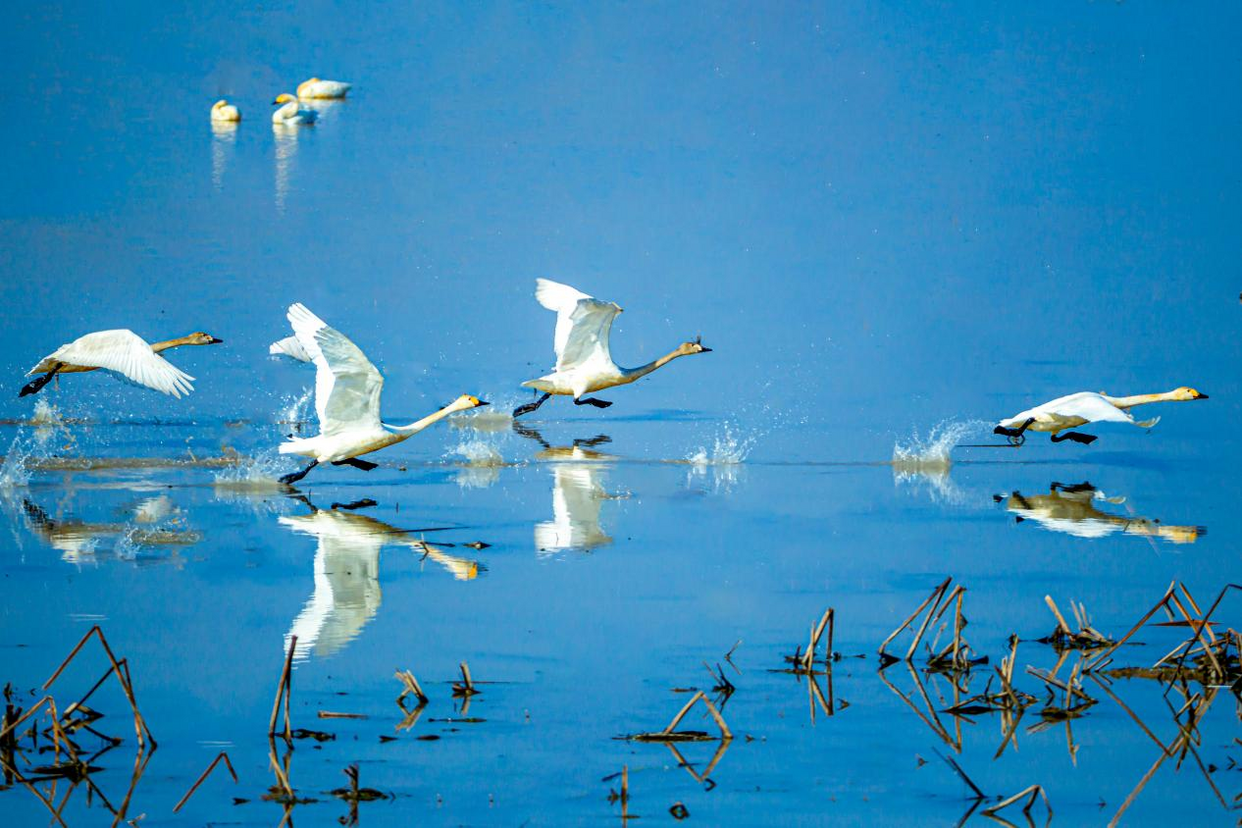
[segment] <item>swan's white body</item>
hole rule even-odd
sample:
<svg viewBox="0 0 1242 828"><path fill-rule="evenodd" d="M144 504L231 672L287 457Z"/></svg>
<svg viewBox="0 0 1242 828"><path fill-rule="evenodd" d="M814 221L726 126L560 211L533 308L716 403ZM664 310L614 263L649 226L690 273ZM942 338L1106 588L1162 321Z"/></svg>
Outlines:
<svg viewBox="0 0 1242 828"><path fill-rule="evenodd" d="M380 421L380 399L384 378L355 344L300 304L293 304L287 314L298 342L316 365L315 405L321 432L313 437L291 439L279 447L280 453L305 456L320 462L337 462L361 456L403 441L448 415L480 405L478 399L464 395L442 410L407 426L391 426Z"/></svg>
<svg viewBox="0 0 1242 828"><path fill-rule="evenodd" d="M1129 412L1118 407L1102 394L1091 392L1080 392L1059 398L1019 413L1010 418L1002 420L998 425L1008 428L1020 428L1029 418L1034 420L1027 429L1032 431L1057 433L1063 430L1095 422L1111 422L1124 423L1144 428L1150 428L1159 422L1159 417L1137 422Z"/></svg>
<svg viewBox="0 0 1242 828"><path fill-rule="evenodd" d="M307 99L344 99L352 87L350 83L312 78L298 85L297 90L297 97Z"/></svg>
<svg viewBox="0 0 1242 828"><path fill-rule="evenodd" d="M217 122L237 122L241 120L241 116L237 107L229 104L224 98L214 103L211 109L211 120Z"/></svg>
<svg viewBox="0 0 1242 828"><path fill-rule="evenodd" d="M52 370L59 364L91 369L102 369L131 382L178 398L191 392L194 378L178 369L153 350L151 345L130 330L119 329L90 333L62 346L44 358L28 372L27 376Z"/></svg>
<svg viewBox="0 0 1242 828"><path fill-rule="evenodd" d="M272 122L276 125L287 125L292 126L313 124L317 118L317 112L312 109L303 108L296 97L286 93L279 96L275 101L280 106L272 113Z"/></svg>

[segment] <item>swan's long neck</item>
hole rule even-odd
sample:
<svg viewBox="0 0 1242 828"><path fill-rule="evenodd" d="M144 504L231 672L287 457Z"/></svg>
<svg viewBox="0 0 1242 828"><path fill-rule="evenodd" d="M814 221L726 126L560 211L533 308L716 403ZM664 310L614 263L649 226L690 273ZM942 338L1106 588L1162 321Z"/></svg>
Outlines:
<svg viewBox="0 0 1242 828"><path fill-rule="evenodd" d="M675 350L649 363L635 368L627 369L622 369L622 374L627 382L632 382L640 378L649 374L667 364L676 358L684 355L681 350Z"/></svg>
<svg viewBox="0 0 1242 828"><path fill-rule="evenodd" d="M154 343L150 346L154 352L159 353L165 350L185 345L190 344L190 337L182 337L178 338Z"/></svg>
<svg viewBox="0 0 1242 828"><path fill-rule="evenodd" d="M1176 401L1175 391L1161 393L1145 394L1120 397L1113 397L1101 394L1109 403L1123 410L1139 405L1167 401Z"/></svg>
<svg viewBox="0 0 1242 828"><path fill-rule="evenodd" d="M438 411L413 423L403 426L397 426L385 424L385 428L402 439L405 439L429 427L444 418L461 409L455 403L449 405Z"/></svg>

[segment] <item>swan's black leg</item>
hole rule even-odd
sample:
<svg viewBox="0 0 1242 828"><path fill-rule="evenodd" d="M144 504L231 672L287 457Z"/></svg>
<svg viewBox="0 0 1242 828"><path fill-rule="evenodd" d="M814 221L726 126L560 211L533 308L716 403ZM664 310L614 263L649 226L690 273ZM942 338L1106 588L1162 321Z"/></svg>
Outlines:
<svg viewBox="0 0 1242 828"><path fill-rule="evenodd" d="M598 408L606 408L612 405L612 402L593 398L575 398L574 401L575 405L591 405Z"/></svg>
<svg viewBox="0 0 1242 828"><path fill-rule="evenodd" d="M545 393L534 402L522 405L515 409L512 414L512 417L515 418L534 411L550 398L551 393Z"/></svg>
<svg viewBox="0 0 1242 828"><path fill-rule="evenodd" d="M998 425L994 428L993 433L1003 435L1012 438L1017 438L1024 437L1024 433L1036 419L1032 417L1027 419L1019 428L1010 428Z"/></svg>
<svg viewBox="0 0 1242 828"><path fill-rule="evenodd" d="M369 498L365 498L360 500L348 503L332 503L330 508L334 510L354 510L368 508L377 505L377 501Z"/></svg>
<svg viewBox="0 0 1242 828"><path fill-rule="evenodd" d="M318 465L319 460L312 460L310 464L300 471L292 473L283 476L278 480L283 484L291 484L301 480L315 467Z"/></svg>
<svg viewBox="0 0 1242 828"><path fill-rule="evenodd" d="M589 439L576 439L572 441L575 448L580 447L593 448L599 445L611 442L611 437L601 434Z"/></svg>
<svg viewBox="0 0 1242 828"><path fill-rule="evenodd" d="M378 464L356 458L350 458L340 461L334 461L333 464L337 466L348 465L363 471L370 471L377 468Z"/></svg>
<svg viewBox="0 0 1242 828"><path fill-rule="evenodd" d="M60 370L59 365L57 367L39 377L25 385L19 393L19 397L35 394L55 378Z"/></svg>
<svg viewBox="0 0 1242 828"><path fill-rule="evenodd" d="M512 428L513 432L523 437L537 441L545 450L552 447L542 436L538 430L522 425L515 420L512 424Z"/></svg>
<svg viewBox="0 0 1242 828"><path fill-rule="evenodd" d="M1052 442L1061 442L1067 440L1073 441L1081 444L1088 445L1098 439L1096 436L1074 432L1066 432L1062 434L1055 434L1051 436Z"/></svg>

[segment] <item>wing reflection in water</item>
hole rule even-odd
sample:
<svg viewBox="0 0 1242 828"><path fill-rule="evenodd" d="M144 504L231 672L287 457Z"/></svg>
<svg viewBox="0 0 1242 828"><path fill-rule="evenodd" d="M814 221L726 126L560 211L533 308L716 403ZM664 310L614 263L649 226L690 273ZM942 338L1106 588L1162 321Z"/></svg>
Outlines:
<svg viewBox="0 0 1242 828"><path fill-rule="evenodd" d="M1125 501L1125 497L1109 497L1087 482L1069 486L1053 481L1048 494L1027 496L1017 492L1007 495L995 495L994 499L1005 504L1007 510L1014 513L1019 520L1030 520L1051 531L1060 532L1083 538L1099 538L1116 533L1163 539L1168 542L1180 544L1196 542L1206 531L1205 527L1164 524L1157 520L1132 515L1121 515L1101 510L1096 504L1122 505Z"/></svg>
<svg viewBox="0 0 1242 828"><path fill-rule="evenodd" d="M28 498L22 498L21 508L26 528L61 554L62 561L79 564L92 562L107 554L124 559L141 561L166 560L161 557L144 557L141 553L145 547L161 547L177 549L194 545L202 540L202 533L185 527L181 511L165 494L144 499L122 511L125 520L119 522L93 523L77 518L62 517L60 508L54 516Z"/></svg>
<svg viewBox="0 0 1242 828"><path fill-rule="evenodd" d="M313 511L308 515L278 518L280 524L295 532L315 537L318 542L314 563L314 591L285 636L284 647L287 651L291 635L298 636L297 660L305 660L311 653L320 658L329 657L339 652L358 635L377 613L382 600L379 578L379 553L385 545L401 545L441 565L457 580L473 580L485 568L478 562L453 556L405 531L377 519L350 511L344 506L321 511L305 500Z"/></svg>
<svg viewBox="0 0 1242 828"><path fill-rule="evenodd" d="M599 526L602 501L615 498L604 489L606 462L616 458L593 448L612 441L604 434L593 438L576 440L569 446L555 447L546 442L537 431L514 423L514 431L541 444L544 449L535 455L536 461L553 463L553 520L537 523L534 529L534 544L539 553L550 553L568 550L586 551L612 543L613 539Z"/></svg>

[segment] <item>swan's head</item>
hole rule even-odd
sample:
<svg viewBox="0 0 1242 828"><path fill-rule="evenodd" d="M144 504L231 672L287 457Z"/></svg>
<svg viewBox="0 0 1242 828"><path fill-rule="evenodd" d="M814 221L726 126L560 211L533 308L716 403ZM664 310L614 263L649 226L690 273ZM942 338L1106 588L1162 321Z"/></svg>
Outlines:
<svg viewBox="0 0 1242 828"><path fill-rule="evenodd" d="M1171 393L1171 399L1175 401L1186 401L1202 399L1208 399L1208 395L1202 393L1193 388L1184 386L1176 389Z"/></svg>
<svg viewBox="0 0 1242 828"><path fill-rule="evenodd" d="M288 93L282 93L277 96L273 102L273 105L281 105L292 102L296 102L297 98Z"/></svg>
<svg viewBox="0 0 1242 828"><path fill-rule="evenodd" d="M449 407L457 411L466 410L482 406L490 405L489 403L471 395L462 395L451 403Z"/></svg>
<svg viewBox="0 0 1242 828"><path fill-rule="evenodd" d="M186 336L187 344L194 345L204 345L219 344L224 341L205 332L199 331Z"/></svg>
<svg viewBox="0 0 1242 828"><path fill-rule="evenodd" d="M697 337L693 342L685 342L680 345L677 350L679 355L689 355L710 352L712 349L702 345L701 341L701 337Z"/></svg>
<svg viewBox="0 0 1242 828"><path fill-rule="evenodd" d="M221 99L213 104L212 109L217 111L227 105L227 99Z"/></svg>

